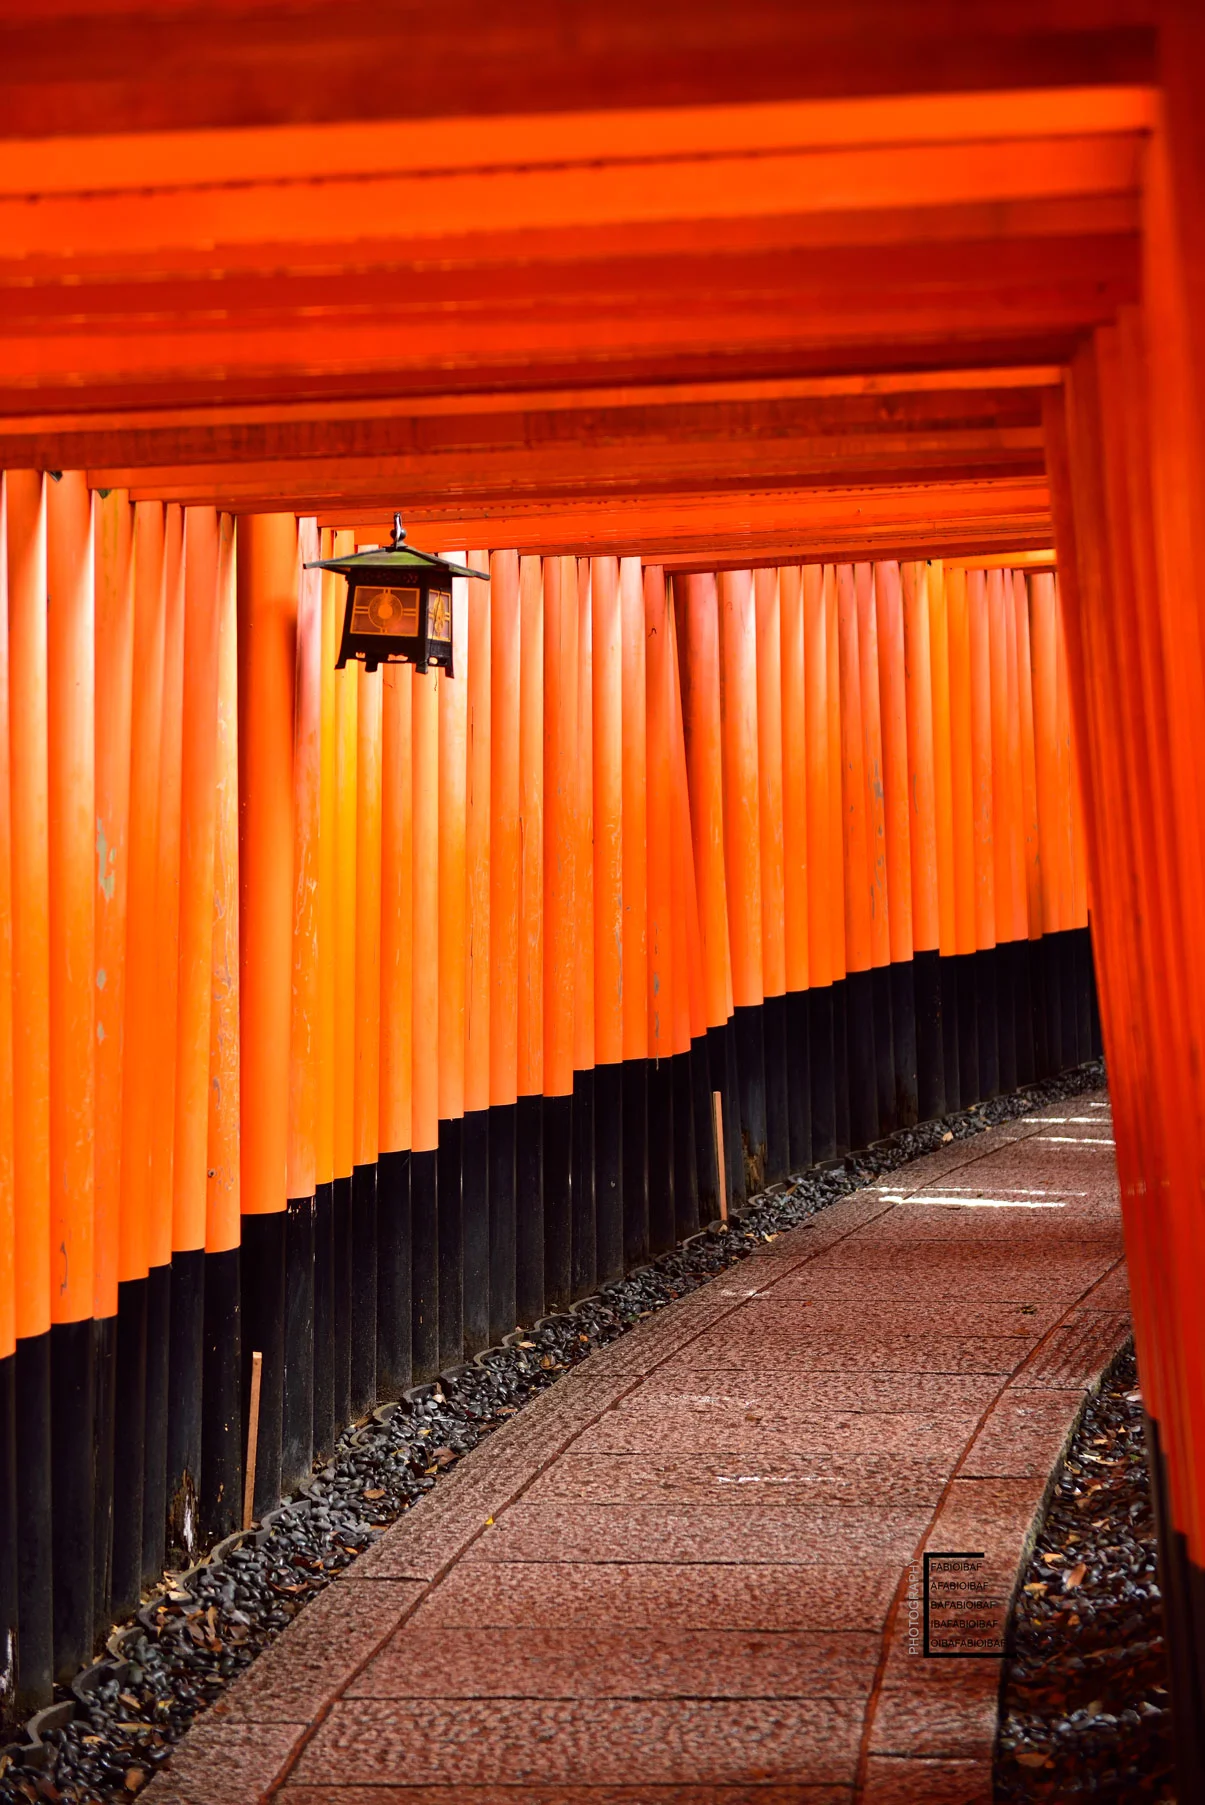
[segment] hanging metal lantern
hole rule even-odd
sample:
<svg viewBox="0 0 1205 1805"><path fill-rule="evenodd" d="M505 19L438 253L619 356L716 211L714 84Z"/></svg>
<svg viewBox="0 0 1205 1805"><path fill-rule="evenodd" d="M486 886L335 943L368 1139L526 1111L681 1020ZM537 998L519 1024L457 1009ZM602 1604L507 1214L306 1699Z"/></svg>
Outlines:
<svg viewBox="0 0 1205 1805"><path fill-rule="evenodd" d="M305 567L330 570L346 576L348 586L342 635L336 669L343 669L349 658L362 659L368 672L387 662L410 662L422 674L433 664L453 676L452 577L488 578L488 573L450 562L406 545L400 512L394 516L393 539L388 547L315 562Z"/></svg>

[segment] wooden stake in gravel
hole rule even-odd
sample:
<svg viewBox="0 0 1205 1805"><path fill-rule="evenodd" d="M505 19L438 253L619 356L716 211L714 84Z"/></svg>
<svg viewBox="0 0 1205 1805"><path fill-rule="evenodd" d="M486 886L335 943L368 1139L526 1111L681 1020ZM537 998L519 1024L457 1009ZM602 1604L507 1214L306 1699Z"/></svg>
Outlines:
<svg viewBox="0 0 1205 1805"><path fill-rule="evenodd" d="M262 1371L262 1352L257 1351L252 1353L252 1364L244 1496L243 1529L251 1528L254 1517L254 1498Z"/></svg>
<svg viewBox="0 0 1205 1805"><path fill-rule="evenodd" d="M713 1093L714 1126L717 1164L720 1216L721 1222L726 1222L728 1218L722 1111L722 1092L716 1089Z"/></svg>

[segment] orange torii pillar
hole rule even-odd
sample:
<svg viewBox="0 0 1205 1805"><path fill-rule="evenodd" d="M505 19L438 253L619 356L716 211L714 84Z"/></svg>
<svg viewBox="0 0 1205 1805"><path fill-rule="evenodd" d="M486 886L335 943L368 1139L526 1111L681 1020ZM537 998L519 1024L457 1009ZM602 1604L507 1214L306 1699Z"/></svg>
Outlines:
<svg viewBox="0 0 1205 1805"><path fill-rule="evenodd" d="M970 660L971 737L975 879L976 956L973 968L978 1054L978 1083L973 1096L986 1100L998 1094L997 977L995 959L996 931L992 748L992 674L988 599L985 572L969 571L967 579L968 629Z"/></svg>
<svg viewBox="0 0 1205 1805"><path fill-rule="evenodd" d="M825 589L829 572L819 565L806 565L802 572L803 619L801 656L805 702L805 741L807 832L807 888L809 1059L811 1082L811 1136L813 1161L832 1159L836 1150L837 1130L834 1061L834 987L844 974L837 968L834 941L834 915L843 904L831 862L827 624Z"/></svg>
<svg viewBox="0 0 1205 1805"><path fill-rule="evenodd" d="M757 660L757 715L763 981L763 1035L766 1094L766 1181L771 1184L785 1178L790 1167L787 1042L783 755L781 613L778 569L770 568L754 572Z"/></svg>
<svg viewBox="0 0 1205 1805"><path fill-rule="evenodd" d="M413 913L413 832L411 774L413 671L409 664L391 663L382 673L381 981L380 1152L378 1188L377 1374L381 1396L399 1396L411 1383L411 1192Z"/></svg>
<svg viewBox="0 0 1205 1805"><path fill-rule="evenodd" d="M517 1030L518 1096L516 1114L516 1323L534 1323L544 1310L543 1101L544 1075L544 896L543 892L544 728L544 575L541 558L526 555L520 559L519 790L518 802L519 860L517 976Z"/></svg>
<svg viewBox="0 0 1205 1805"><path fill-rule="evenodd" d="M496 551L490 557L490 725L491 729L489 904L490 1012L489 1021L490 1097L489 1158L489 1341L496 1345L517 1326L516 1310L518 999L518 956L521 842L520 825L521 600L520 560L514 551Z"/></svg>
<svg viewBox="0 0 1205 1805"><path fill-rule="evenodd" d="M439 961L438 1096L438 1304L440 1365L446 1369L464 1359L462 1133L464 1097L467 964L465 960L467 891L466 880L467 689L468 671L465 578L453 578L453 676L441 671L428 674L438 686L439 738L438 905L440 942L444 955ZM463 562L463 553L455 552L456 562Z"/></svg>
<svg viewBox="0 0 1205 1805"><path fill-rule="evenodd" d="M12 906L8 593L5 479L0 474L0 1545L0 1665L7 1705L11 1706L16 1676L15 1664L19 1626L17 1572L18 1542L21 1530L16 1513L17 1477L15 1429L15 1356L16 1346L14 1141L13 1080ZM111 1287L116 1294L115 1267Z"/></svg>
<svg viewBox="0 0 1205 1805"><path fill-rule="evenodd" d="M50 979L47 752L46 480L38 473L19 471L5 475L6 505L10 711L13 1044L16 1519L22 1531L17 1551L18 1614L24 1628L19 1642L15 1707L26 1712L50 1703L53 1677L51 1531L50 1371L50 1143L49 1050Z"/></svg>
<svg viewBox="0 0 1205 1805"><path fill-rule="evenodd" d="M377 1162L379 1154L381 863L381 729L382 695L381 670L360 673L357 719L355 844L356 890L354 949L355 996L350 1272L351 1307L349 1372L351 1415L360 1416L376 1399L377 1279Z"/></svg>
<svg viewBox="0 0 1205 1805"><path fill-rule="evenodd" d="M729 932L731 937L736 1055L745 1179L749 1192L760 1190L764 1181L767 1136L764 1049L762 1032L763 976L757 699L757 630L752 572L723 572L718 579L724 803L725 865L734 880L728 891Z"/></svg>
<svg viewBox="0 0 1205 1805"><path fill-rule="evenodd" d="M49 1014L50 1091L51 1413L54 1668L64 1683L91 1657L93 1640L94 1366L93 1310L95 1074L95 657L91 498L82 472L66 472L46 490L47 593L54 614L54 654L47 666L50 1005Z"/></svg>
<svg viewBox="0 0 1205 1805"><path fill-rule="evenodd" d="M866 1147L879 1136L879 1094L875 1068L877 1044L882 1039L881 1026L876 1024L871 972L872 900L858 615L854 568L844 563L836 569L841 707L841 781L845 907L847 1072L849 1096L849 1137L852 1147Z"/></svg>
<svg viewBox="0 0 1205 1805"><path fill-rule="evenodd" d="M464 1111L462 1129L463 1310L464 1358L489 1345L489 1144L491 969L490 965L491 815L491 583L454 578L455 612L464 612L463 643L458 622L456 656L461 642L467 647L467 671L456 665L458 682L463 675L466 687L465 885L466 889ZM465 561L470 568L489 573L490 565L487 549L467 552Z"/></svg>
<svg viewBox="0 0 1205 1805"><path fill-rule="evenodd" d="M336 1223L342 1207L341 1171L345 1145L347 1162L351 1159L350 1129L343 1131L345 1079L339 1055L351 1056L343 1035L341 964L336 958L337 926L344 905L340 852L341 698L346 685L335 669L342 621L343 580L334 572L321 572L319 736L320 768L317 879L317 1067L314 1103L314 1282L313 1441L316 1454L328 1453L346 1418L336 1420L335 1393ZM335 555L335 538L327 528L319 534L319 554L325 558ZM408 1361L409 1330L405 1337Z"/></svg>
<svg viewBox="0 0 1205 1805"><path fill-rule="evenodd" d="M803 571L798 565L778 571L781 679L784 901L784 966L786 1009L789 1170L797 1173L812 1163L808 903L807 726L804 638Z"/></svg>
<svg viewBox="0 0 1205 1805"><path fill-rule="evenodd" d="M624 1237L624 1267L630 1269L647 1261L649 1245L648 1096L647 1084L648 1014L646 716L646 651L642 570L639 558L621 558L619 572L622 661L622 962L623 1105L622 1118Z"/></svg>
<svg viewBox="0 0 1205 1805"><path fill-rule="evenodd" d="M241 1368L240 1258L241 1194L240 1151L241 1088L240 1079L239 811L237 601L233 518L223 515L219 545L217 719L208 1070L207 1182L200 1516L202 1534L223 1537L242 1525L243 1449L240 1392Z"/></svg>
<svg viewBox="0 0 1205 1805"><path fill-rule="evenodd" d="M576 558L545 558L543 570L544 617L543 802L544 857L543 868L543 1106L544 1308L563 1309L571 1299L572 1221L574 1010L577 976L576 871L578 846L578 708L580 675L578 667L579 607Z"/></svg>
<svg viewBox="0 0 1205 1805"><path fill-rule="evenodd" d="M989 649L991 668L991 712L993 851L996 935L995 957L996 975L997 1072L999 1089L1004 1094L1016 1089L1015 945L1017 938L1014 910L1014 864L1018 880L1022 876L1019 857L1014 861L1014 776L1019 780L1019 755L1014 770L1009 748L1014 728L1018 726L1015 661L1015 642L1011 630L1011 583L1006 596L1004 570L997 568L986 572Z"/></svg>
<svg viewBox="0 0 1205 1805"><path fill-rule="evenodd" d="M664 570L658 565L644 570L644 624L646 679L646 796L648 965L647 994L649 1062L647 1076L648 1118L649 1248L654 1257L666 1252L675 1242L674 999L679 976L674 963L673 866L673 663L670 644L671 623Z"/></svg>
<svg viewBox="0 0 1205 1805"><path fill-rule="evenodd" d="M930 1091L919 1103L922 1121L959 1107L956 967L952 964L957 951L956 861L952 713L946 569L940 560L929 564L928 581L932 686L939 941L937 965L938 970L941 1050L940 1093L937 1084L939 1074L930 1063Z"/></svg>
<svg viewBox="0 0 1205 1805"><path fill-rule="evenodd" d="M675 993L675 1215L677 1239L681 1241L719 1216L713 1099L711 1090L702 938L692 840L683 701L677 595L669 597L670 621L673 789L673 840L672 889L675 970L680 977Z"/></svg>
<svg viewBox="0 0 1205 1805"><path fill-rule="evenodd" d="M956 1023L957 1087L952 1086L947 1065L947 1109L956 1097L961 1107L971 1103L979 1097L978 1021L975 974L978 914L975 832L975 777L973 751L970 628L970 601L965 568L947 569L945 586L950 698L952 835L954 847L954 927L956 954L951 963L951 984L943 990L943 1020L953 1016Z"/></svg>
<svg viewBox="0 0 1205 1805"><path fill-rule="evenodd" d="M576 930L574 1003L572 1216L571 1227L571 1295L576 1299L591 1295L597 1288L597 1253L598 1233L595 1176L595 960L593 776L594 758L593 707L594 698L592 569L589 558L574 560L578 618L575 903Z"/></svg>
<svg viewBox="0 0 1205 1805"><path fill-rule="evenodd" d="M320 1003L321 918L322 894L319 873L322 775L322 572L302 569L298 577L293 817L293 909L286 1248L285 1387L282 1450L282 1482L289 1490L310 1472L314 1451L315 1261L320 1035L325 1024ZM313 518L298 522L298 556L303 566L320 558L320 540Z"/></svg>
<svg viewBox="0 0 1205 1805"><path fill-rule="evenodd" d="M133 511L127 493L116 490L94 501L97 671L96 696L96 1131L94 1312L97 1322L95 1452L98 1507L94 1514L94 1614L97 1624L113 1622L112 1553L117 1471L115 1457L117 1408L126 1409L126 1394L118 1388L117 1358L118 1337L121 1118L129 851L130 742L133 674ZM0 733L7 759L7 726ZM0 1038L12 1032L0 1021ZM7 848L0 845L0 860L8 860ZM7 691L7 679L0 681L0 697ZM9 1145L0 1126L0 1144Z"/></svg>
<svg viewBox="0 0 1205 1805"><path fill-rule="evenodd" d="M135 1608L143 1587L143 1502L146 1456L147 1323L149 1299L151 1146L158 995L152 950L155 928L164 643L165 509L159 502L138 503L134 510L133 669L139 674L131 693L128 872L118 1239L118 1319L116 1382L123 1405L115 1420L114 1472L121 1476L115 1492L112 1574L113 1612Z"/></svg>
<svg viewBox="0 0 1205 1805"><path fill-rule="evenodd" d="M724 838L723 743L717 577L712 573L675 578L675 598L681 649L681 688L689 809L700 945L703 1020L707 1039L707 1100L712 1110L707 1124L713 1170L718 1152L714 1137L714 1097L720 1095L725 1157L725 1201L730 1210L745 1198L743 1164L732 1152L739 1144L739 1105L732 1022L733 998ZM716 1216L720 1214L717 1170L713 1203Z"/></svg>
<svg viewBox="0 0 1205 1805"><path fill-rule="evenodd" d="M191 1562L198 1549L196 1499L201 1460L204 1287L208 1153L209 1028L211 999L218 692L218 641L219 521L215 509L190 507L184 514L184 609L182 660L189 677L181 698L179 923L174 1151L172 1167L173 1247L171 1266L169 1409L167 1419L167 1507L172 1547Z"/></svg>
<svg viewBox="0 0 1205 1805"><path fill-rule="evenodd" d="M593 898L594 1106L598 1126L594 1151L596 1280L599 1284L618 1279L624 1268L623 1127L623 665L619 568L615 557L593 558L590 569L592 681Z"/></svg>
<svg viewBox="0 0 1205 1805"><path fill-rule="evenodd" d="M248 1399L252 1354L263 1355L254 1506L259 1516L280 1498L284 1388L287 1199L294 894L294 719L299 537L293 514L248 516L239 522L237 561L239 646L241 1113L242 1296L244 1399Z"/></svg>
<svg viewBox="0 0 1205 1805"><path fill-rule="evenodd" d="M938 961L934 956L932 974L914 957L908 764L905 630L900 566L892 560L875 565L873 624L877 655L888 952L890 960L892 1028L899 1125L941 1114L944 1108L944 1086L941 1082L941 1046L934 1019L941 1004L926 979L936 976Z"/></svg>

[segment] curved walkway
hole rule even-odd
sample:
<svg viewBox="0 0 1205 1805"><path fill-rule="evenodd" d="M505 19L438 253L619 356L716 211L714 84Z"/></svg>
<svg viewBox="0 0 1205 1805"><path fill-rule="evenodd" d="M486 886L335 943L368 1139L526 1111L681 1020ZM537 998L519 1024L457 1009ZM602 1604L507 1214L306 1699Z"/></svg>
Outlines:
<svg viewBox="0 0 1205 1805"><path fill-rule="evenodd" d="M316 1602L190 1734L147 1795L153 1805L592 1805L716 1805L754 1798L762 1805L969 1805L988 1800L999 1672L996 1658L927 1660L909 1653L909 1579L922 1549L982 1553L1001 1622L1034 1516L1085 1393L1129 1329L1108 1101L1098 1092L949 1147L826 1211L596 1355L487 1440Z"/></svg>

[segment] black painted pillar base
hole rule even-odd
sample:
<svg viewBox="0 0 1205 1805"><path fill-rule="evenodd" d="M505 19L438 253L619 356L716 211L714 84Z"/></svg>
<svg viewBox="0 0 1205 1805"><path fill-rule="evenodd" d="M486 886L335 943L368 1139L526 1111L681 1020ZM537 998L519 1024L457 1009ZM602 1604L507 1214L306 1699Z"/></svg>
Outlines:
<svg viewBox="0 0 1205 1805"><path fill-rule="evenodd" d="M932 1121L945 1114L947 1109L944 1023L942 985L942 968L945 963L936 951L917 952L911 962L914 994L917 1072L917 1102L920 1121Z"/></svg>
<svg viewBox="0 0 1205 1805"><path fill-rule="evenodd" d="M731 1022L708 1028L706 1038L707 1080L710 1109L709 1124L716 1170L716 1196L714 1221L734 1212L734 1142L739 1146L739 1131L736 1126L738 1112L735 1101L734 1064L730 1048ZM718 1160L719 1147L716 1141L715 1112L715 1092L719 1092L724 1169L724 1194L722 1211L720 1206Z"/></svg>
<svg viewBox="0 0 1205 1805"><path fill-rule="evenodd" d="M412 1374L415 1384L433 1380L439 1369L438 1313L438 1155L435 1149L411 1152L411 1232L412 1254L411 1289L411 1340Z"/></svg>
<svg viewBox="0 0 1205 1805"><path fill-rule="evenodd" d="M93 1470L95 1422L94 1324L91 1318L76 1322L53 1324L50 1333L51 1516L54 1676L64 1685L91 1659L93 1644Z"/></svg>
<svg viewBox="0 0 1205 1805"><path fill-rule="evenodd" d="M49 1333L17 1340L15 1355L15 1481L17 1534L16 1553L19 1635L15 1704L15 1713L20 1719L51 1702L54 1660L52 1610L51 1358Z"/></svg>
<svg viewBox="0 0 1205 1805"><path fill-rule="evenodd" d="M463 1358L469 1358L489 1345L489 1131L488 1110L481 1109L466 1113L461 1126L462 1219L463 1223ZM382 1381L382 1395L397 1396L397 1391L384 1392ZM381 1158L382 1179L385 1156Z"/></svg>
<svg viewBox="0 0 1205 1805"><path fill-rule="evenodd" d="M516 1105L516 1318L518 1323L528 1327L545 1313L544 1288L543 1097L537 1095L520 1097Z"/></svg>
<svg viewBox="0 0 1205 1805"><path fill-rule="evenodd" d="M997 1010L997 976L996 951L995 947L979 950L974 956L978 1034L978 1074L979 1086L975 1096L976 1101L987 1100L999 1094L999 1052Z"/></svg>
<svg viewBox="0 0 1205 1805"><path fill-rule="evenodd" d="M313 1417L312 1438L315 1457L324 1457L333 1450L337 1434L335 1415L335 1283L334 1260L334 1184L330 1181L317 1185L314 1202L314 1290Z"/></svg>
<svg viewBox="0 0 1205 1805"><path fill-rule="evenodd" d="M492 1105L489 1117L489 1345L497 1345L517 1326L516 1289L516 1104Z"/></svg>
<svg viewBox="0 0 1205 1805"><path fill-rule="evenodd" d="M121 1402L114 1419L114 1497L111 1580L113 1617L119 1621L137 1607L142 1589L142 1527L145 1460L144 1434L146 1382L147 1280L141 1279L119 1282L115 1356L115 1391Z"/></svg>
<svg viewBox="0 0 1205 1805"><path fill-rule="evenodd" d="M102 1638L112 1621L112 1560L115 1469L116 1378L117 1319L115 1315L94 1322L94 1413L95 1437L93 1529L93 1622L96 1638ZM197 1401L199 1417L200 1372L197 1377ZM3 1581L0 1573L0 1598L3 1594ZM0 1555L0 1571L4 1560Z"/></svg>
<svg viewBox="0 0 1205 1805"><path fill-rule="evenodd" d="M872 967L870 972L871 986L878 1134L885 1137L900 1126L897 1093L891 967L887 965Z"/></svg>
<svg viewBox="0 0 1205 1805"><path fill-rule="evenodd" d="M220 1539L241 1526L243 1499L243 1430L241 1400L242 1357L241 1258L238 1247L206 1254L204 1273L203 1374L201 1450L200 1525L203 1539Z"/></svg>
<svg viewBox="0 0 1205 1805"><path fill-rule="evenodd" d="M766 1158L765 1183L777 1183L787 1178L790 1168L789 1086L787 1054L787 1004L785 994L766 998L762 1007L766 1121Z"/></svg>
<svg viewBox="0 0 1205 1805"><path fill-rule="evenodd" d="M407 1150L381 1153L378 1164L377 1374L379 1394L386 1400L396 1400L412 1383L411 1350L411 1153Z"/></svg>
<svg viewBox="0 0 1205 1805"><path fill-rule="evenodd" d="M316 1195L290 1200L286 1207L286 1287L282 1453L282 1487L289 1492L311 1474L314 1452L315 1290L315 1239L317 1222Z"/></svg>
<svg viewBox="0 0 1205 1805"><path fill-rule="evenodd" d="M9 1734L16 1727L15 1700L18 1623L17 1544L19 1530L16 1499L16 1363L14 1353L0 1359L0 1734Z"/></svg>
<svg viewBox="0 0 1205 1805"><path fill-rule="evenodd" d="M622 1067L623 1246L625 1272L645 1263L649 1257L649 1201L648 1112L646 1061L626 1060Z"/></svg>
<svg viewBox="0 0 1205 1805"><path fill-rule="evenodd" d="M998 943L994 953L997 1036L997 1083L1000 1094L1009 1094L1017 1088L1016 1021L1017 1015L1017 999L1015 985L1018 942Z"/></svg>
<svg viewBox="0 0 1205 1805"><path fill-rule="evenodd" d="M145 1388L142 1585L155 1585L162 1580L166 1558L167 1429L169 1409L171 1272L169 1264L150 1268L147 1279L146 1384Z"/></svg>
<svg viewBox="0 0 1205 1805"><path fill-rule="evenodd" d="M944 1082L944 1110L940 1113L954 1113L962 1108L960 1053L960 1033L958 961L955 956L939 959L940 1001Z"/></svg>
<svg viewBox="0 0 1205 1805"><path fill-rule="evenodd" d="M571 1298L576 1300L592 1294L597 1284L598 1229L595 1154L595 1072L591 1069L575 1073L573 1099L573 1138L571 1268Z"/></svg>
<svg viewBox="0 0 1205 1805"><path fill-rule="evenodd" d="M174 1566L191 1567L199 1549L197 1506L201 1456L201 1429L204 1320L204 1249L174 1250L170 1267L170 1333L166 1465L166 1506L168 1555Z"/></svg>
<svg viewBox="0 0 1205 1805"><path fill-rule="evenodd" d="M439 1361L441 1369L448 1369L462 1363L464 1343L463 1308L463 1198L462 1175L462 1118L440 1120L438 1127L438 1325Z"/></svg>
<svg viewBox="0 0 1205 1805"><path fill-rule="evenodd" d="M848 973L845 980L846 1000L847 1063L846 1068L849 1102L849 1144L852 1149L863 1149L879 1138L878 1087L876 1067L875 1024L872 976L869 970Z"/></svg>
<svg viewBox="0 0 1205 1805"><path fill-rule="evenodd" d="M352 1418L351 1353L353 1283L352 1278L352 1238L353 1234L352 1177L348 1174L333 1180L331 1233L333 1286L333 1390L334 1430L336 1440Z"/></svg>
<svg viewBox="0 0 1205 1805"><path fill-rule="evenodd" d="M592 1076L593 1098L593 1147L595 1223L595 1285L601 1285L616 1280L622 1275L624 1262L623 1137L624 1066L617 1063L597 1065Z"/></svg>
<svg viewBox="0 0 1205 1805"><path fill-rule="evenodd" d="M1077 1021L1077 1047L1079 1063L1084 1063L1094 1056L1093 1011L1095 984L1090 932L1087 927L1075 930L1075 954Z"/></svg>
<svg viewBox="0 0 1205 1805"><path fill-rule="evenodd" d="M831 985L833 1039L834 1105L836 1153L840 1157L848 1154L851 1148L851 1119L848 1046L848 979L842 979Z"/></svg>
<svg viewBox="0 0 1205 1805"><path fill-rule="evenodd" d="M549 1313L565 1309L570 1301L572 1273L573 1096L569 1094L544 1097L542 1111L543 1147L544 1293L544 1311Z"/></svg>
<svg viewBox="0 0 1205 1805"><path fill-rule="evenodd" d="M692 1050L674 1055L670 1063L673 1075L675 1240L680 1242L698 1231L700 1223L698 1161L694 1112L694 1071Z"/></svg>
<svg viewBox="0 0 1205 1805"><path fill-rule="evenodd" d="M1173 1742L1178 1798L1186 1802L1205 1799L1205 1573L1191 1561L1186 1536L1173 1526L1163 1440L1158 1422L1147 1416L1146 1429L1158 1547L1158 1577L1162 1603L1171 1697Z"/></svg>
<svg viewBox="0 0 1205 1805"><path fill-rule="evenodd" d="M674 1148L674 1094L672 1062L669 1058L649 1061L646 1068L649 1237L649 1252L653 1259L668 1251L675 1243Z"/></svg>
<svg viewBox="0 0 1205 1805"><path fill-rule="evenodd" d="M792 1174L799 1174L812 1163L812 1118L810 1024L807 991L788 992L786 999L786 1036L789 1169Z"/></svg>
<svg viewBox="0 0 1205 1805"><path fill-rule="evenodd" d="M980 1096L978 1001L978 985L976 971L977 954L963 954L955 958L958 1011L959 1083L960 1108L969 1108Z"/></svg>
<svg viewBox="0 0 1205 1805"><path fill-rule="evenodd" d="M1034 1038L1032 982L1032 943L1027 940L1014 943L1013 952L1012 984L1014 1003L1016 1070L1016 1085L1021 1087L1033 1084L1036 1074Z"/></svg>
<svg viewBox="0 0 1205 1805"><path fill-rule="evenodd" d="M281 1496L285 1329L286 1211L242 1215L240 1287L244 1332L242 1340L242 1438L244 1450L248 1447L250 1384L253 1354L258 1351L262 1356L259 1420L255 1448L254 1516L257 1520L277 1505Z"/></svg>
<svg viewBox="0 0 1205 1805"><path fill-rule="evenodd" d="M767 1159L767 1130L765 1061L762 1010L761 1006L746 1005L735 1008L730 1028L735 1046L743 1175L746 1194L752 1196L764 1187Z"/></svg>
<svg viewBox="0 0 1205 1805"><path fill-rule="evenodd" d="M919 1068L916 996L912 961L899 961L887 967L890 989L895 1088L895 1127L902 1129L913 1127L920 1118L919 1099Z"/></svg>
<svg viewBox="0 0 1205 1805"><path fill-rule="evenodd" d="M373 1407L377 1400L376 1353L377 1333L378 1242L377 1167L375 1161L353 1167L351 1186L352 1197L350 1379L351 1419L355 1420Z"/></svg>
<svg viewBox="0 0 1205 1805"><path fill-rule="evenodd" d="M833 986L825 986L807 992L809 1024L809 1047L811 1090L811 1126L812 1158L815 1163L823 1163L836 1157L836 1073L833 1018Z"/></svg>

